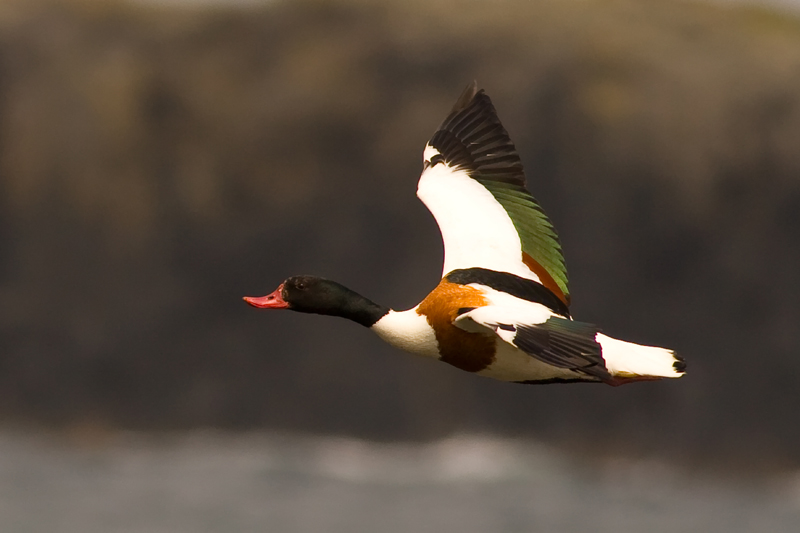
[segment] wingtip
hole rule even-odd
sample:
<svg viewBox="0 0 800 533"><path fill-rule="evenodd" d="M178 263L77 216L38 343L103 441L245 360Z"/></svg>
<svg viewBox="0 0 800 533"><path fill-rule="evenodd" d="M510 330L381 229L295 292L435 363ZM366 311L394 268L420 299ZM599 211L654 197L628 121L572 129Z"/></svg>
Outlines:
<svg viewBox="0 0 800 533"><path fill-rule="evenodd" d="M473 99L478 92L479 91L478 87L477 80L473 80L472 82L468 84L456 102L451 111L451 114L466 108Z"/></svg>
<svg viewBox="0 0 800 533"><path fill-rule="evenodd" d="M673 352L674 360L673 364L673 368L678 376L676 377L681 377L686 374L686 369L687 365L684 359Z"/></svg>

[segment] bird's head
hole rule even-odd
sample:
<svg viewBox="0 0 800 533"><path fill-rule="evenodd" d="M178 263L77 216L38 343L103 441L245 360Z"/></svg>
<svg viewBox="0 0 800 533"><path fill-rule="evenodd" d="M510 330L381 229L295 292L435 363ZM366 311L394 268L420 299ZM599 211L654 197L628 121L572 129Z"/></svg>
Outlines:
<svg viewBox="0 0 800 533"><path fill-rule="evenodd" d="M257 308L276 309L287 309L300 312L330 315L336 315L351 302L354 293L339 283L315 276L302 275L288 278L273 292L263 297L243 297L247 303Z"/></svg>
<svg viewBox="0 0 800 533"><path fill-rule="evenodd" d="M288 278L273 292L263 297L243 297L247 303L257 308L276 309L287 309L300 312L343 317L368 327L372 325L389 312L388 308L378 305L344 286L336 282L314 276L301 275Z"/></svg>

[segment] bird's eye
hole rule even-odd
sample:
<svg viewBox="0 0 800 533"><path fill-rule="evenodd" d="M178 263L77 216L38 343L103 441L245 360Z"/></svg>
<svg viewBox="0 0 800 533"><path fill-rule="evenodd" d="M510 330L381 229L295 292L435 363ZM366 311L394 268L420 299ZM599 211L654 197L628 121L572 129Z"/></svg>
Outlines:
<svg viewBox="0 0 800 533"><path fill-rule="evenodd" d="M301 282L297 282L295 286L296 286L296 288L300 290L304 290L305 288L305 283Z"/></svg>

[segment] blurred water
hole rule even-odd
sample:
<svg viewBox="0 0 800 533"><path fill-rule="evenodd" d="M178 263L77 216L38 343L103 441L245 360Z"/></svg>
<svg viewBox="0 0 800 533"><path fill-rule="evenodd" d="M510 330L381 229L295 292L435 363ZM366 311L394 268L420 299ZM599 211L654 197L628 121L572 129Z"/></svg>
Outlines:
<svg viewBox="0 0 800 533"><path fill-rule="evenodd" d="M293 532L500 532L645 531L649 532L702 531L706 532L797 531L800 514L800 475L753 479L715 479L652 462L618 461L580 461L535 443L479 437L462 437L426 444L378 444L346 439L203 433L164 437L125 434L81 444L51 437L4 432L0 434L0 531L6 533L29 532Z"/></svg>
<svg viewBox="0 0 800 533"><path fill-rule="evenodd" d="M186 6L209 7L209 6L230 8L231 7L253 7L272 4L277 0L128 0L134 3L138 3L154 5L165 7ZM699 0L723 5L730 4L737 5L735 4L757 6L767 8L774 8L792 11L800 10L800 0Z"/></svg>

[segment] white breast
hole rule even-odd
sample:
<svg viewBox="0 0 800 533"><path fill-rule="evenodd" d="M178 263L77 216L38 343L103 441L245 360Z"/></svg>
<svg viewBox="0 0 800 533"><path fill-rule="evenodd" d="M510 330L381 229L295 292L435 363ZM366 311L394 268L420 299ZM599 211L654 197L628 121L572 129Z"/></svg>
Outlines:
<svg viewBox="0 0 800 533"><path fill-rule="evenodd" d="M438 346L434 332L424 316L418 314L415 309L399 312L393 310L383 317L370 328L383 340L393 346L412 353L428 357L439 358Z"/></svg>

